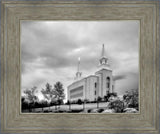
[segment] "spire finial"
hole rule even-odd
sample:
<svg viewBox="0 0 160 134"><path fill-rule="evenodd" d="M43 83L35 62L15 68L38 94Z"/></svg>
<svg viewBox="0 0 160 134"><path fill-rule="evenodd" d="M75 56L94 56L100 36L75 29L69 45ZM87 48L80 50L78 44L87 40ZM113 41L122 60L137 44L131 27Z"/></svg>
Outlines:
<svg viewBox="0 0 160 134"><path fill-rule="evenodd" d="M102 57L106 56L105 55L104 44L102 46Z"/></svg>
<svg viewBox="0 0 160 134"><path fill-rule="evenodd" d="M80 71L80 57L78 57L78 63L76 75L75 80L79 80L81 77L82 73Z"/></svg>
<svg viewBox="0 0 160 134"><path fill-rule="evenodd" d="M79 65L80 67L80 57L78 57L78 68L77 72L79 72L79 67L80 69Z"/></svg>

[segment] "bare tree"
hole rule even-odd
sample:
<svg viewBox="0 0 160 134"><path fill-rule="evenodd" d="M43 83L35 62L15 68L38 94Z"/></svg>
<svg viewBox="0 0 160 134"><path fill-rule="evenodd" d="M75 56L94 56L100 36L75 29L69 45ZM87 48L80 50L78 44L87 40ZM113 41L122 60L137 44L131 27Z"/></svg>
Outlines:
<svg viewBox="0 0 160 134"><path fill-rule="evenodd" d="M56 97L57 100L59 105L62 104L63 101L65 97L63 85L61 82L56 82L54 86L54 89Z"/></svg>
<svg viewBox="0 0 160 134"><path fill-rule="evenodd" d="M52 90L52 86L48 83L47 82L45 89L42 89L41 92L43 94L44 98L46 98L48 100L49 104L49 110L50 108L50 104L55 98L55 92L53 88Z"/></svg>
<svg viewBox="0 0 160 134"><path fill-rule="evenodd" d="M33 87L30 89L28 89L24 90L24 92L26 95L26 99L28 100L32 107L34 107L35 102L39 100L37 96L36 97L37 87L33 86L35 87Z"/></svg>

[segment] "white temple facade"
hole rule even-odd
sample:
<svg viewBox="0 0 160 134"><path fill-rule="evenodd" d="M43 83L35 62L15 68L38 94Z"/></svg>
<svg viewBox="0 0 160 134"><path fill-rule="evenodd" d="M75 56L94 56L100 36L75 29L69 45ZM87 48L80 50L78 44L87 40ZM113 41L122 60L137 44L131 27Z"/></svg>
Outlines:
<svg viewBox="0 0 160 134"><path fill-rule="evenodd" d="M104 98L108 93L110 93L114 92L115 86L114 88L115 83L113 79L112 70L108 62L108 58L106 57L105 52L104 43L102 47L102 52L101 56L99 60L98 71L96 71L94 75L90 75L84 78L82 78L82 71L81 73L79 69L80 63L80 59L79 57L78 64L78 69L76 74L75 81L71 84L69 85L67 89L68 99L70 101L77 100L79 99L84 100L86 99L90 101L94 101L97 100L98 97Z"/></svg>

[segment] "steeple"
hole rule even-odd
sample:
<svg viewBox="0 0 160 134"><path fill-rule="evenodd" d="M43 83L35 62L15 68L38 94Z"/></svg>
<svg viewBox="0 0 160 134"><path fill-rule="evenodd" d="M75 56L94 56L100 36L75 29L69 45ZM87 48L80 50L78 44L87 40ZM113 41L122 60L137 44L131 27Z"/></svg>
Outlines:
<svg viewBox="0 0 160 134"><path fill-rule="evenodd" d="M105 57L105 52L104 43L102 46L102 52L101 57Z"/></svg>
<svg viewBox="0 0 160 134"><path fill-rule="evenodd" d="M105 54L105 48L103 43L102 47L102 51L101 56L99 60L99 66L102 70L103 68L106 69L111 70L110 67L109 62L108 64L108 59Z"/></svg>
<svg viewBox="0 0 160 134"><path fill-rule="evenodd" d="M77 72L79 72L80 62L80 56L78 59L78 65Z"/></svg>
<svg viewBox="0 0 160 134"><path fill-rule="evenodd" d="M81 78L82 72L80 72L80 56L78 59L78 63L76 75L75 80L79 80Z"/></svg>

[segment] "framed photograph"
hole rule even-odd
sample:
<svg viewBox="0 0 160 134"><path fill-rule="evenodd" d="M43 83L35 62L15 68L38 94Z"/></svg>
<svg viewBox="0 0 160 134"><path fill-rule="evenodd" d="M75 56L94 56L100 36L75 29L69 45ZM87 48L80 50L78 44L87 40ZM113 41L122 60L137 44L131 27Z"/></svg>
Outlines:
<svg viewBox="0 0 160 134"><path fill-rule="evenodd" d="M132 20L120 21L117 20L113 21L46 21L27 21L23 20L21 23L21 36L20 34L21 42L21 88L21 112L24 113L139 113L139 90L138 85L139 80L138 65L139 39L140 25L139 21ZM101 40L106 43L102 46ZM108 48L106 52L106 47Z"/></svg>
<svg viewBox="0 0 160 134"><path fill-rule="evenodd" d="M158 20L159 6L159 2L155 1L94 1L23 1L19 0L15 1L7 0L2 0L2 32L1 36L2 42L1 44L2 52L1 94L2 132L37 133L120 133L159 133L159 112L158 108L159 100L159 51L159 36L158 31L159 25Z"/></svg>

